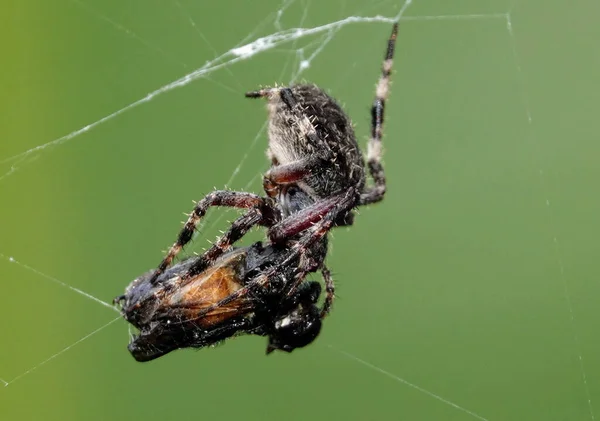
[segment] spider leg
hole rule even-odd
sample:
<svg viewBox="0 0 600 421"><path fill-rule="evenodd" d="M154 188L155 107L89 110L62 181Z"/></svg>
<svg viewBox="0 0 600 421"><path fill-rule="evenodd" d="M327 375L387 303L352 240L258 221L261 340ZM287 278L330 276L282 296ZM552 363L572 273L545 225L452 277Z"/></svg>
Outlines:
<svg viewBox="0 0 600 421"><path fill-rule="evenodd" d="M265 213L275 212L270 204L262 197L250 193L230 191L214 191L206 196L198 202L180 232L175 242L170 248L167 254L158 267L150 280L150 284L155 284L158 277L172 262L175 257L181 250L192 238L194 232L199 221L206 213L209 207L218 206L238 208L258 208L263 209ZM264 219L267 220L267 215L263 214Z"/></svg>
<svg viewBox="0 0 600 421"><path fill-rule="evenodd" d="M280 185L291 184L299 182L312 172L318 166L321 161L321 158L317 156L312 156L312 157L300 160L287 164L275 166L270 168L263 178L263 188L269 197L273 197L278 194Z"/></svg>
<svg viewBox="0 0 600 421"><path fill-rule="evenodd" d="M332 278L331 273L327 267L323 266L321 272L324 279L325 284L326 294L325 300L319 317L324 318L330 312L335 296L335 286Z"/></svg>
<svg viewBox="0 0 600 421"><path fill-rule="evenodd" d="M220 307L224 306L245 296L255 289L263 287L268 284L271 278L277 275L281 268L293 264L294 260L300 258L313 245L324 237L333 225L337 215L345 211L352 206L354 198L354 190L350 189L339 202L338 200L338 205L309 230L303 237L292 245L287 253L285 258L280 261L275 263L272 267L250 281L243 287L216 303L210 306L205 308L194 317L195 320L203 317L210 312ZM304 280L307 274L313 269L305 267L300 263L297 273L292 281L286 286L284 291L285 299L289 299L296 291L298 287ZM329 284L328 291L332 288L332 283Z"/></svg>
<svg viewBox="0 0 600 421"><path fill-rule="evenodd" d="M314 226L325 218L331 218L336 219L340 215L350 210L355 200L355 189L351 189L341 194L318 201L294 214L293 214L276 224L270 227L268 233L269 238L272 242L279 243L283 242L289 238L299 234Z"/></svg>
<svg viewBox="0 0 600 421"><path fill-rule="evenodd" d="M391 35L389 39L385 57L382 68L382 73L377 86L375 99L371 108L371 136L368 144L367 163L370 173L373 179L374 185L364 190L361 195L359 205L363 205L378 202L382 200L385 194L386 188L386 182L384 170L381 163L382 149L381 143L384 118L385 101L388 99L391 72L392 68L394 51L398 30L398 24L395 23Z"/></svg>
<svg viewBox="0 0 600 421"><path fill-rule="evenodd" d="M286 258L278 266L285 266L291 264L294 259L300 257L300 262L299 269L304 272L301 276L297 276L293 281L286 285L284 294L289 297L303 280L306 274L314 270L314 268L306 266L307 259L301 259L312 246L324 238L334 225L337 218L342 214L349 211L355 202L355 193L354 189L350 189L342 196L337 196L337 202L334 208L324 215L321 220L305 231L297 242L291 247L291 251ZM265 276L270 276L274 269L271 269ZM289 218L283 221L286 222ZM330 283L329 287L333 286Z"/></svg>
<svg viewBox="0 0 600 421"><path fill-rule="evenodd" d="M203 271L232 246L236 242L240 239L252 228L260 223L263 219L263 215L259 208L253 208L245 214L239 217L232 223L230 227L210 248L203 253L199 259L190 266L186 277L191 277Z"/></svg>

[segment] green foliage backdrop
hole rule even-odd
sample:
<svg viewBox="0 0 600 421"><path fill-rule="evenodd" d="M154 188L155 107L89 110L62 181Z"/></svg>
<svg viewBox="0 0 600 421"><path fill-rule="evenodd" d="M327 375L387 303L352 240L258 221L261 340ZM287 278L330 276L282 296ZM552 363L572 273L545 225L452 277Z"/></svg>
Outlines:
<svg viewBox="0 0 600 421"><path fill-rule="evenodd" d="M11 160L6 159L95 123L231 49L287 27L314 27L351 16L396 16L403 3L390 1L299 1L105 0L9 0L0 4L0 162L0 376L9 386L0 389L0 420L290 419L405 420L589 420L600 416L599 251L599 107L598 3L494 0L446 1L414 0L401 24L384 140L389 191L384 203L361 211L353 228L336 230L328 262L337 282L339 298L319 340L311 347L288 355L264 356L265 339L242 336L215 349L177 352L149 364L137 364L127 352L128 326L120 320L88 337L117 316L113 311L51 280L48 276L108 302L133 278L157 264L194 201L217 186L260 191L260 173L266 169L264 132L255 140L267 116L262 103L243 99L243 91L289 81L303 58L311 64L300 76L328 88L353 117L361 142L367 143L368 111L390 25L382 23L352 23L333 33L301 38L216 71L203 78L123 112L68 140ZM201 251L234 214L215 211L191 250Z"/></svg>

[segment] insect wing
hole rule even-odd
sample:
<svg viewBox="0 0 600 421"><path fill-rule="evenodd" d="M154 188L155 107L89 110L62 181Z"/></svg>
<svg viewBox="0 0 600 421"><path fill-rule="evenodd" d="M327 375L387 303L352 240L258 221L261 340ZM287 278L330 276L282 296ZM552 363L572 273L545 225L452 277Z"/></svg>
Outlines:
<svg viewBox="0 0 600 421"><path fill-rule="evenodd" d="M202 328L206 328L223 323L232 318L242 316L253 310L253 305L247 297L239 297L224 305L214 307L215 305L240 289L244 286L244 280L247 249L239 249L225 255L209 268L199 274L187 279L183 286L168 296L163 304L168 309L180 309L182 318L189 321L195 320L195 324ZM209 307L213 307L206 312Z"/></svg>

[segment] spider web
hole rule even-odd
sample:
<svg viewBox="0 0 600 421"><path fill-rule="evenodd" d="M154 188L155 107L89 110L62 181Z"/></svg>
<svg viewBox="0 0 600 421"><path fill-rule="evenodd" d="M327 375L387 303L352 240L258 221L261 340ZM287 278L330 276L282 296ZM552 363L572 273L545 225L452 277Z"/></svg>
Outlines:
<svg viewBox="0 0 600 421"><path fill-rule="evenodd" d="M13 122L21 139L4 145L0 159L0 194L10 206L2 220L1 272L6 296L0 353L0 393L17 399L19 387L38 397L43 388L66 376L51 401L61 402L77 382L101 389L108 374L118 376L126 395L154 377L178 383L182 368L194 364L203 372L202 357L222 368L209 375L211 385L239 380L239 366L257 365L243 376L274 376L285 388L312 373L306 387L329 396L336 387L342 396L354 393L350 376L360 376L360 385L373 383L379 411L397 410L398 398L412 419L469 419L542 418L594 419L599 366L584 358L598 339L588 333L584 291L569 270L562 242L561 208L552 204L556 184L532 107L530 74L523 63L518 4L499 1L441 5L423 1L356 3L342 1L326 10L311 2L290 0L235 10L246 18L236 24L210 22L222 16L193 1L175 0L154 5L164 14L147 20L133 1L114 7L102 2L70 0L65 3L67 30L102 34L105 44L89 46L99 57L89 67L74 65L72 82L58 77L67 92L53 96L57 106L64 102L73 116L56 111L56 121L44 118ZM265 142L264 107L242 99L242 93L261 84L286 83L309 79L329 88L346 106L364 143L368 123L367 112L390 23L401 20L391 100L388 109L384 144L391 198L360 216L358 226L335 234L330 261L339 276L337 306L318 345L292 358L263 362L258 338L235 341L212 354L178 353L179 365L174 358L135 368L124 352L127 327L107 301L121 292L128 281L160 260L157 250L171 242L178 227L173 215L190 209L190 202L216 186L259 192ZM482 117L508 108L509 123L490 119L489 126L504 129L497 137L482 129L477 133L499 141L513 135L521 157L515 167L528 176L529 186L536 191L521 211L542 220L528 238L544 267L522 266L531 276L556 281L551 285L520 285L512 279L506 289L488 286L513 274L492 258L499 277L460 270L454 248L474 246L445 238L447 245L433 245L442 235L400 222L393 231L426 239L412 242L395 238L388 246L401 248L406 257L369 253L370 267L362 275L376 274L373 286L351 274L362 269L347 259L362 258L352 245L386 234L384 225L367 220L379 212L388 223L424 209L404 204L400 191L443 209L438 212L427 211L426 218L443 218L443 213L465 211L456 202L480 193L467 188L464 176L510 179L499 164L487 172L475 165L462 172L452 162L444 179L429 179L447 190L431 190L439 204L414 191L415 178L436 176L428 162L445 162L460 153L483 150L468 149L470 117L459 110L474 105L457 97L486 97L497 107ZM544 322L516 332L494 322L494 317L506 319L505 324L533 323L525 305L510 315L506 310L531 293L538 294L538 305L552 314ZM515 400L518 387L500 374L509 366L519 366L524 375L516 381L533 388L522 404L501 405L495 400ZM502 76L496 83L508 89L503 95L492 89L478 94L464 92L465 80L453 91L448 74L458 79L464 71L475 87L492 87L491 77ZM570 391L561 402L536 404L535 398L548 399L564 389L544 389L540 374L547 370ZM215 211L194 242L211 241L231 214ZM450 269L472 277L473 283L456 284L457 293L436 276ZM438 247L440 273L409 261ZM559 332L537 341L523 338L517 347L508 346L519 335L552 326ZM483 318L505 342L495 340L462 313ZM429 61L423 50L442 43L467 45L444 54L434 50ZM121 42L124 54L104 64L102 52ZM444 306L436 318L410 304L423 297L422 308L433 310L427 301ZM527 354L541 351L542 345L563 347L539 359ZM487 311L466 311L477 299L491 305ZM6 122L28 103L23 100L6 113ZM463 55L464 63L452 58L469 47L482 55ZM80 409L88 413L96 401L88 395ZM498 245L487 250L520 258ZM312 384L317 375L338 376L338 383L322 378ZM396 258L405 269L385 270ZM69 98L88 101L78 111ZM397 284L387 298L381 298L390 282ZM484 229L475 240L500 233ZM425 152L415 149L416 141L429 143ZM96 67L97 72L88 78L80 72ZM412 57L426 58L427 67L421 67ZM487 200L500 200L507 192L502 190ZM448 293L449 298L439 302L432 295ZM501 360L496 370L487 367L491 360ZM180 383L197 388L198 378ZM209 387L203 392L210 402L214 395ZM568 360L558 370L554 368L560 358ZM414 150L421 158L404 158ZM365 332L376 323L380 332ZM85 369L85 380L73 373ZM385 377L401 384L392 388ZM363 402L370 415L377 410ZM499 73L484 74L496 65ZM488 290L472 285L487 282ZM380 300L380 310L369 309ZM418 97L441 99L426 102Z"/></svg>

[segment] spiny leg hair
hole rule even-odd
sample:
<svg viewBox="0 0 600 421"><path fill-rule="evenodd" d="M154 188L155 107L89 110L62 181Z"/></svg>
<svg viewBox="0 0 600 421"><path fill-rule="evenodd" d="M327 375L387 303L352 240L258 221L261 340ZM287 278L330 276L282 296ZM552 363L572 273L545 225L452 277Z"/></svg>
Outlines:
<svg viewBox="0 0 600 421"><path fill-rule="evenodd" d="M229 229L207 250L202 254L200 258L193 263L186 275L188 278L200 273L208 267L217 259L222 255L236 242L240 239L251 229L262 221L263 217L259 208L253 208L245 214L239 217L231 224Z"/></svg>
<svg viewBox="0 0 600 421"><path fill-rule="evenodd" d="M213 206L220 206L238 208L265 208L267 204L264 198L254 194L244 192L226 191L223 190L210 193L197 203L180 232L175 242L170 248L167 254L158 267L150 280L151 284L156 284L158 277L169 267L176 256L186 244L190 242L192 238L197 225L200 220L206 213L208 209Z"/></svg>

